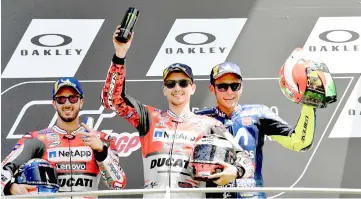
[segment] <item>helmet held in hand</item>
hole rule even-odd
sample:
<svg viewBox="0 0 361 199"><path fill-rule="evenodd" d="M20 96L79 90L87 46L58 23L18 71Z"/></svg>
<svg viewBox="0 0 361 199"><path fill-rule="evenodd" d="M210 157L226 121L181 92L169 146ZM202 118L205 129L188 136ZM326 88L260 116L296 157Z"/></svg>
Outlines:
<svg viewBox="0 0 361 199"><path fill-rule="evenodd" d="M326 108L328 104L333 103L337 101L337 95L336 88L335 84L326 64L319 60L307 56L305 52L300 48L296 48L288 58L282 67L279 73L279 82L281 89L283 93L287 98L293 102L312 106L316 108Z"/></svg>
<svg viewBox="0 0 361 199"><path fill-rule="evenodd" d="M223 166L217 163L221 161L232 164L234 160L233 148L231 143L223 137L215 134L213 134L204 136L199 140L196 143L193 151L193 155L190 161L190 167L192 171L193 176L194 180L207 181L209 176L213 174L223 172Z"/></svg>
<svg viewBox="0 0 361 199"><path fill-rule="evenodd" d="M43 159L39 159L35 158L37 159L32 159L20 166L19 170L15 176L15 183L19 184L23 184L32 185L36 186L36 189L31 191L30 194L47 193L54 193L58 192L59 188L57 181L57 176L56 169L47 161Z"/></svg>

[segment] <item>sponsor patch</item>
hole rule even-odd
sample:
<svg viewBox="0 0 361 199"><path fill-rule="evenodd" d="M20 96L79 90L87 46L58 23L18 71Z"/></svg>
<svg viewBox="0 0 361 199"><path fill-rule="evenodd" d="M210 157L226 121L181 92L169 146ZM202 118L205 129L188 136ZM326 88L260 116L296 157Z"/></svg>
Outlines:
<svg viewBox="0 0 361 199"><path fill-rule="evenodd" d="M48 129L44 129L46 130L41 130L37 133L40 134L47 134L52 132L52 130Z"/></svg>
<svg viewBox="0 0 361 199"><path fill-rule="evenodd" d="M58 179L58 183L60 187L93 187L93 179L86 178L75 176L74 176L70 178L62 178Z"/></svg>
<svg viewBox="0 0 361 199"><path fill-rule="evenodd" d="M55 147L61 144L61 141L54 141L52 142L47 146L51 147Z"/></svg>
<svg viewBox="0 0 361 199"><path fill-rule="evenodd" d="M40 140L44 140L46 136L42 134L38 136L39 141Z"/></svg>
<svg viewBox="0 0 361 199"><path fill-rule="evenodd" d="M195 142L196 138L196 136L191 133L189 133L186 131L177 131L177 134L174 134L174 132L169 132L165 129L155 128L154 131L152 140L155 141L169 142L173 141L176 143L186 143Z"/></svg>
<svg viewBox="0 0 361 199"><path fill-rule="evenodd" d="M49 161L57 162L58 161L69 161L70 158L70 156L72 161L88 161L92 160L92 157L93 153L90 147L72 147L70 151L68 147L58 147L60 148L52 149L48 149L48 157Z"/></svg>
<svg viewBox="0 0 361 199"><path fill-rule="evenodd" d="M243 117L242 120L242 125L244 126L248 126L252 124L252 118L250 117Z"/></svg>
<svg viewBox="0 0 361 199"><path fill-rule="evenodd" d="M56 165L56 169L59 170L86 170L86 163L84 162L78 163L78 162L76 163L57 163Z"/></svg>
<svg viewBox="0 0 361 199"><path fill-rule="evenodd" d="M60 139L60 138L58 133L49 133L51 134L47 134L46 137L47 140L55 140L53 141L58 140Z"/></svg>

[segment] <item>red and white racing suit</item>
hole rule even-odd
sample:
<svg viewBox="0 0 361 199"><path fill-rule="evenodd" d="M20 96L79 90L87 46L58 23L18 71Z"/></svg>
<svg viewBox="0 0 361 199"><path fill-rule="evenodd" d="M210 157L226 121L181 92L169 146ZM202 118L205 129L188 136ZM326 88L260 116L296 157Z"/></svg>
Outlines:
<svg viewBox="0 0 361 199"><path fill-rule="evenodd" d="M149 189L156 188L180 188L205 187L205 183L193 179L189 167L189 161L196 141L206 134L215 133L220 134L233 143L237 156L235 165L238 170L238 177L249 177L254 175L254 168L248 155L242 152L243 151L235 141L233 137L224 127L220 122L212 118L205 116L196 115L192 112L178 117L170 111L162 111L150 106L144 105L139 102L125 93L125 74L124 59L119 58L114 55L113 60L107 75L106 81L101 93L102 103L105 108L116 112L136 128L139 132L144 171L144 188ZM170 198L201 198L206 195L202 193L173 193ZM161 194L143 194L144 198L157 198L164 197L163 193Z"/></svg>
<svg viewBox="0 0 361 199"><path fill-rule="evenodd" d="M85 132L85 128L81 127L69 134L65 131L57 126L50 128L25 134L17 143L11 153L6 157L2 163L1 180L2 194L6 195L10 195L10 187L14 174L21 165L34 158L41 158L48 161L57 171L59 188L59 192L93 191L98 189L99 180L101 175L109 189L123 189L126 184L126 177L122 169L119 164L119 158L116 154L116 148L110 135L102 132L96 132L98 137L102 140L104 144L102 153L92 150L89 146L85 146L82 139L82 135L76 133L79 132ZM87 198L98 198L95 196L83 196Z"/></svg>

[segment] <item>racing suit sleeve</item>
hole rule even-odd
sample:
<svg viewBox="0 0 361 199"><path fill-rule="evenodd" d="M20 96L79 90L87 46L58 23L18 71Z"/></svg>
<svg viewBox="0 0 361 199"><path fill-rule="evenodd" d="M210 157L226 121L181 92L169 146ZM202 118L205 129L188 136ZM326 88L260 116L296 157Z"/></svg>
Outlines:
<svg viewBox="0 0 361 199"><path fill-rule="evenodd" d="M300 152L309 150L312 146L315 128L316 116L316 110L314 107L306 105L302 105L301 112L300 116L295 127L293 129L288 123L283 120L272 111L266 106L262 107L263 116L260 120L258 125L261 132L269 136L280 144L284 147L294 151Z"/></svg>
<svg viewBox="0 0 361 199"><path fill-rule="evenodd" d="M146 106L142 104L126 93L125 68L125 59L119 58L114 54L111 65L108 71L106 79L105 84L102 89L101 96L101 102L103 106L107 109L115 112L119 115L125 119L137 129L140 137L145 136L149 129L151 121L149 112Z"/></svg>
<svg viewBox="0 0 361 199"><path fill-rule="evenodd" d="M237 178L247 178L252 177L254 176L255 168L249 155L247 151L243 150L241 146L240 146L232 135L226 128L223 124L218 121L217 120L217 124L215 126L211 127L211 133L220 135L227 139L232 145L235 152L235 160L233 165L237 168Z"/></svg>
<svg viewBox="0 0 361 199"><path fill-rule="evenodd" d="M124 189L126 185L126 176L124 172L119 163L119 157L116 155L118 154L116 150L115 140L109 135L103 132L100 132L99 135L104 144L103 149L103 151L99 153L99 152L95 153L95 157L100 170L101 176L106 185L109 189Z"/></svg>
<svg viewBox="0 0 361 199"><path fill-rule="evenodd" d="M38 139L39 138L34 137L29 133L27 133L18 141L14 147L12 152L3 160L2 164L1 177L1 181L2 195L11 195L10 190L11 185L13 182L13 178L17 171L19 167L28 161L35 158L41 158L45 152L46 148L45 144Z"/></svg>

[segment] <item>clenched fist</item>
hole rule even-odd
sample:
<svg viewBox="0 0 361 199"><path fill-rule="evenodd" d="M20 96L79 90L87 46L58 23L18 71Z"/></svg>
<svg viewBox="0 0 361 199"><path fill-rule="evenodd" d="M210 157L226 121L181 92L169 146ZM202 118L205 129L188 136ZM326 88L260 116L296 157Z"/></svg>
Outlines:
<svg viewBox="0 0 361 199"><path fill-rule="evenodd" d="M113 40L115 51L116 56L120 58L124 58L126 55L126 54L129 49L132 42L134 36L134 32L132 33L130 38L128 42L126 43L122 43L116 40L116 36L117 38L119 31L120 33L119 27L120 29L120 25L118 25L113 35Z"/></svg>

